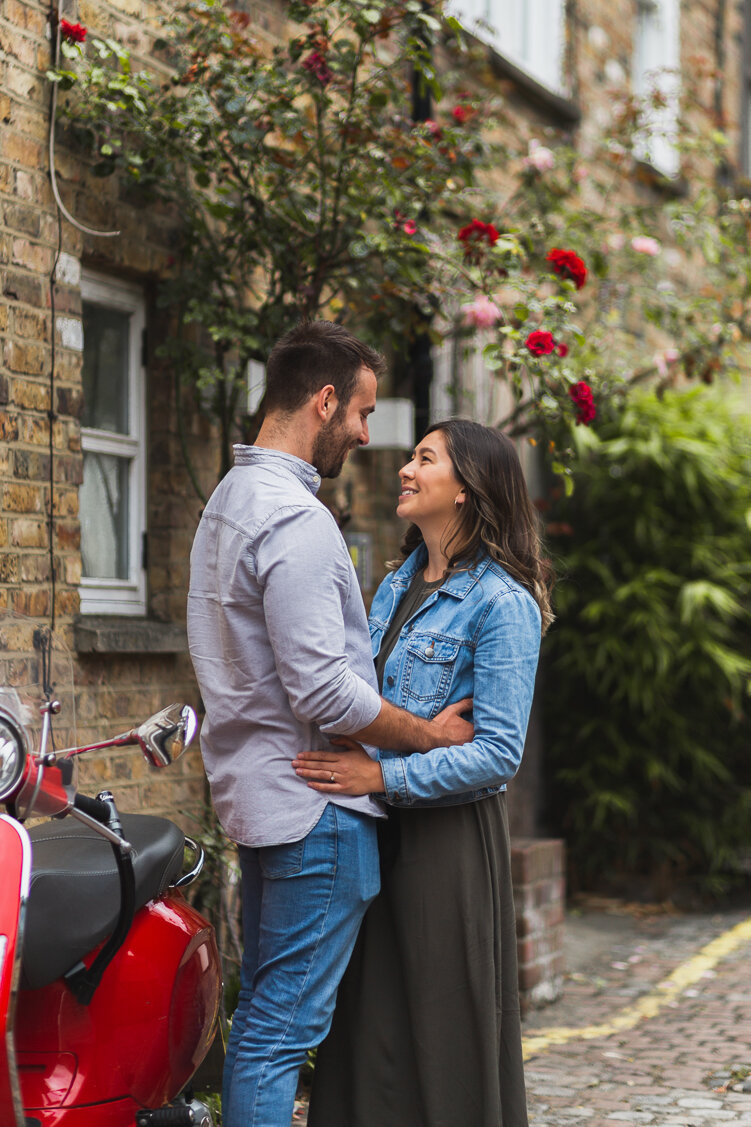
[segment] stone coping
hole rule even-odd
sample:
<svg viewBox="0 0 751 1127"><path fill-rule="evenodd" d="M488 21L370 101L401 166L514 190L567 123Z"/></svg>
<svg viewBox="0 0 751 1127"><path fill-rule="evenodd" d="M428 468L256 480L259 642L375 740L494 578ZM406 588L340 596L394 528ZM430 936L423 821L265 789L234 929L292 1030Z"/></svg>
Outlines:
<svg viewBox="0 0 751 1127"><path fill-rule="evenodd" d="M78 653L129 654L159 653L164 654L183 654L188 652L186 629L183 625L144 618L121 616L86 616L78 616L74 623L74 638L75 648Z"/></svg>

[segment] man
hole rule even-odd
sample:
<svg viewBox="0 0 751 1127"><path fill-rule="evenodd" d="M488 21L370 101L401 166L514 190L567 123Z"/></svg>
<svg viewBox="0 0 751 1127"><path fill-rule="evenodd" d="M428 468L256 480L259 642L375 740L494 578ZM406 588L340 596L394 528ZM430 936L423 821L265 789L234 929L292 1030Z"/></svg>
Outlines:
<svg viewBox="0 0 751 1127"><path fill-rule="evenodd" d="M315 498L322 478L338 476L351 449L368 442L368 416L374 409L383 358L337 324L323 321L300 324L276 344L267 363L266 415L255 445L235 447L235 465L208 501L193 544L188 611L190 651L206 709L201 747L216 809L224 830L238 845L242 879L244 949L240 996L228 1044L223 1091L224 1127L290 1127L298 1070L308 1048L319 1043L329 1029L337 987L350 955L363 914L380 887L374 819L384 814L374 799L319 794L298 778L290 764L299 751L328 746L327 736L351 735L367 743L417 751L464 741L472 730L455 705L430 723L394 707L378 695L364 607L347 549L331 513Z"/></svg>

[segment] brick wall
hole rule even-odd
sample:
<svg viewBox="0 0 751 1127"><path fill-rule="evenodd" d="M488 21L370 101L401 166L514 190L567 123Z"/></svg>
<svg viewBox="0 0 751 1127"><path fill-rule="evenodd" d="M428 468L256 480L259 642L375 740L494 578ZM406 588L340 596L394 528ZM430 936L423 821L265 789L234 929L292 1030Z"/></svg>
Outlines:
<svg viewBox="0 0 751 1127"><path fill-rule="evenodd" d="M553 1002L562 992L564 967L563 934L565 899L565 859L564 844L561 840L518 838L512 843L512 874L516 916L520 998L523 1012Z"/></svg>
<svg viewBox="0 0 751 1127"><path fill-rule="evenodd" d="M92 226L121 228L120 238L106 241L85 236L57 217L47 172L49 89L44 74L51 58L47 6L37 0L5 0L0 17L0 268L0 609L28 616L32 622L3 628L0 647L7 677L40 678L39 655L32 643L34 628L49 621L52 594L47 520L53 511L56 636L69 651L78 689L78 728L81 739L116 733L174 697L198 703L189 661L178 643L171 652L77 652L75 625L81 567L78 492L82 474L80 432L81 394L81 265L140 283L149 295L168 264L175 234L175 217L160 206L143 203L114 178L94 179L60 137L56 161L62 198L73 213ZM173 376L156 361L153 345L170 326L160 321L152 302L149 312L151 351L148 368L148 524L149 528L148 615L153 622L180 626L184 621L188 552L201 507L184 470L177 433ZM585 149L593 129L607 122L616 90L628 85L636 6L615 7L606 0L568 0L570 88L584 114L577 138ZM742 4L707 0L682 7L681 51L684 71L691 80L699 57L722 64L715 75L701 79L695 90L706 109L718 109L733 152L738 148ZM402 530L392 517L399 453L361 452L327 495L351 509L350 530L369 532L373 539L373 587L381 577L384 561L395 555ZM105 756L90 768L90 783L116 781L126 809L150 807L163 810L201 802L204 783L196 751L166 775L147 776L135 751ZM144 53L154 31L154 7L145 0L81 0L64 11L97 33L123 38ZM561 125L560 114L530 96L486 62L478 70L479 80L507 96L515 129L527 137ZM514 834L532 834L538 827L541 739L535 734L509 798ZM212 428L197 412L188 424L188 442L200 477L208 491L217 471ZM270 38L282 30L283 8L274 0L246 4L258 32ZM623 187L657 200L653 185L638 183ZM60 250L54 288L55 324L53 333L51 271ZM50 423L54 456L52 498L49 483ZM55 392L49 401L53 340L55 348ZM718 12L725 11L725 23L716 37Z"/></svg>
<svg viewBox="0 0 751 1127"><path fill-rule="evenodd" d="M163 209L126 197L117 180L88 177L78 157L60 146L56 163L61 194L70 211L89 226L110 228L115 220L123 233L119 240L93 240L64 221L59 228L47 170L49 87L43 75L50 62L46 5L6 0L0 20L0 116L4 133L0 174L0 257L2 261L2 300L0 310L0 609L30 618L6 622L0 632L1 670L10 681L41 684L41 657L33 642L35 629L48 623L53 609L48 525L52 503L55 583L55 646L71 655L67 665L76 682L75 733L81 742L118 733L176 698L199 704L184 641L173 635L172 652L78 653L75 630L81 569L78 488L82 480L81 415L81 265L140 283L148 297L170 254L175 218ZM171 373L161 371L151 356L147 385L148 434L149 618L160 623L183 624L189 546L200 509L182 467L176 433ZM82 765L81 787L92 790L111 784L124 810L149 809L166 812L203 806L205 783L196 748L165 773L150 773L137 750L93 756ZM82 4L74 15L100 34L122 35L143 46L146 5L128 0L111 4ZM209 483L214 472L209 428L201 418L192 420L190 437L200 472ZM56 724L62 744L73 731L73 704L64 693L64 711ZM153 339L163 331L151 306L149 316ZM52 425L53 475L52 501L49 480L50 420ZM50 397L54 301L54 397ZM54 282L51 276L56 255L59 259Z"/></svg>

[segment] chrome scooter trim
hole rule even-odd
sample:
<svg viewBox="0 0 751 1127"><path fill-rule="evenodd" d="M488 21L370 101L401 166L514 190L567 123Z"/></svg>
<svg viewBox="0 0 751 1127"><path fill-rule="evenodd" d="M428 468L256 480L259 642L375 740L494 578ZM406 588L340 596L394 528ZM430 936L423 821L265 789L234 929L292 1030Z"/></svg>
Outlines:
<svg viewBox="0 0 751 1127"><path fill-rule="evenodd" d="M201 845L191 838L185 836L185 845L192 850L194 857L194 865L192 869L183 875L176 881L172 887L177 888L182 888L192 883L198 876L203 869L205 858L205 853Z"/></svg>
<svg viewBox="0 0 751 1127"><path fill-rule="evenodd" d="M16 1127L24 1127L26 1121L22 1101L19 1076L16 1061L14 1035L14 1023L22 956L25 919L29 893L32 862L32 848L28 833L15 819L3 814L0 819L14 829L21 841L23 858L20 885L20 902L15 954L12 974L7 1026L5 1036L5 1049L11 1086Z"/></svg>

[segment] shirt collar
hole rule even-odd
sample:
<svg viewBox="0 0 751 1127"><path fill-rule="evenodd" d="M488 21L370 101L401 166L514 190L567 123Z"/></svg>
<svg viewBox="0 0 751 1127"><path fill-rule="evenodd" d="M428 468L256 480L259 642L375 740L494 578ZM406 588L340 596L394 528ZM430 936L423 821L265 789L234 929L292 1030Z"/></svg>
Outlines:
<svg viewBox="0 0 751 1127"><path fill-rule="evenodd" d="M315 495L319 490L321 483L321 477L317 469L309 463L291 454L273 449L249 445L235 444L233 448L235 465L269 465L280 470L286 470L298 479Z"/></svg>

